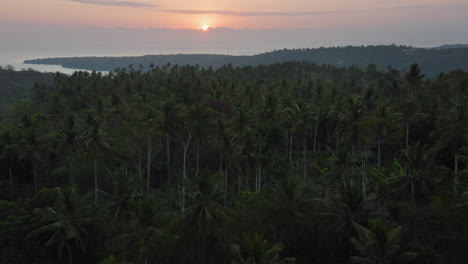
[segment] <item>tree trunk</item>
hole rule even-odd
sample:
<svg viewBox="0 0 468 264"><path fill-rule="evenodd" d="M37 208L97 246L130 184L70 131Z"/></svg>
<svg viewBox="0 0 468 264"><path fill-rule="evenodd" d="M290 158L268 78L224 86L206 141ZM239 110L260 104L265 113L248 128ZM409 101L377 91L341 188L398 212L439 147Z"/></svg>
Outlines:
<svg viewBox="0 0 468 264"><path fill-rule="evenodd" d="M259 176L258 175L258 168L255 173L255 192L258 192L258 180Z"/></svg>
<svg viewBox="0 0 468 264"><path fill-rule="evenodd" d="M405 122L406 130L405 143L405 147L406 151L408 151L409 145L409 136L410 130L409 132L410 125L409 127L409 122Z"/></svg>
<svg viewBox="0 0 468 264"><path fill-rule="evenodd" d="M14 187L13 175L12 170L12 169L13 168L9 167L9 184L12 191Z"/></svg>
<svg viewBox="0 0 468 264"><path fill-rule="evenodd" d="M147 151L147 185L146 192L149 196L150 191L150 187L151 169L152 151L152 144L151 137L149 134L148 138Z"/></svg>
<svg viewBox="0 0 468 264"><path fill-rule="evenodd" d="M258 187L258 191L261 191L262 185L262 167L260 164L259 171L259 178Z"/></svg>
<svg viewBox="0 0 468 264"><path fill-rule="evenodd" d="M456 196L458 193L459 178L458 171L458 160L459 158L457 154L455 154L454 165L454 192Z"/></svg>
<svg viewBox="0 0 468 264"><path fill-rule="evenodd" d="M69 182L72 187L74 183L73 174L73 162L71 158L69 161Z"/></svg>
<svg viewBox="0 0 468 264"><path fill-rule="evenodd" d="M319 122L319 113L317 110L316 119L315 129L314 136L314 152L316 152L317 142L317 137Z"/></svg>
<svg viewBox="0 0 468 264"><path fill-rule="evenodd" d="M365 201L367 197L367 179L365 170L363 170L362 179L362 195L364 199ZM364 160L362 166L365 167Z"/></svg>
<svg viewBox="0 0 468 264"><path fill-rule="evenodd" d="M97 166L97 158L95 154L94 156L94 202L97 203L98 199L98 183Z"/></svg>
<svg viewBox="0 0 468 264"><path fill-rule="evenodd" d="M307 151L306 142L306 138L304 134L303 139L303 178L305 181L306 177L306 149Z"/></svg>
<svg viewBox="0 0 468 264"><path fill-rule="evenodd" d="M33 178L34 184L34 192L37 193L38 191L37 173L37 169L35 164L33 164L33 174L34 180Z"/></svg>
<svg viewBox="0 0 468 264"><path fill-rule="evenodd" d="M411 177L411 200L414 205L415 203L415 190L414 179L415 178Z"/></svg>
<svg viewBox="0 0 468 264"><path fill-rule="evenodd" d="M190 132L187 141L184 145L183 162L183 168L182 187L182 213L184 213L185 209L185 196L186 188L185 184L187 176L186 170L186 166L187 154L191 139L192 136Z"/></svg>
<svg viewBox="0 0 468 264"><path fill-rule="evenodd" d="M377 159L378 159L377 161L378 167L381 167L381 137L379 134L378 141L378 155Z"/></svg>
<svg viewBox="0 0 468 264"><path fill-rule="evenodd" d="M336 136L336 143L335 150L338 151L339 145L339 133L337 133Z"/></svg>
<svg viewBox="0 0 468 264"><path fill-rule="evenodd" d="M73 264L72 257L72 251L71 246L67 246L68 250L68 262L69 264Z"/></svg>
<svg viewBox="0 0 468 264"><path fill-rule="evenodd" d="M291 167L293 164L292 158L293 144L293 136L292 133L290 139L289 152L289 156Z"/></svg>
<svg viewBox="0 0 468 264"><path fill-rule="evenodd" d="M199 175L199 159L200 147L200 143L198 140L197 144L196 155L196 177L200 176Z"/></svg>
<svg viewBox="0 0 468 264"><path fill-rule="evenodd" d="M143 174L142 163L142 159L140 155L139 154L138 163L138 172L139 178L140 192L143 193L143 178L142 180L143 175L141 174Z"/></svg>
<svg viewBox="0 0 468 264"><path fill-rule="evenodd" d="M242 180L241 176L242 174L241 172L238 176L238 196L241 197L242 193Z"/></svg>
<svg viewBox="0 0 468 264"><path fill-rule="evenodd" d="M225 177L225 182L224 199L224 207L228 206L227 205L228 183L228 172L227 167L228 167L226 163L224 175Z"/></svg>
<svg viewBox="0 0 468 264"><path fill-rule="evenodd" d="M171 170L170 153L170 136L167 132L166 135L166 145L167 163L167 167L168 181L170 185L171 183Z"/></svg>

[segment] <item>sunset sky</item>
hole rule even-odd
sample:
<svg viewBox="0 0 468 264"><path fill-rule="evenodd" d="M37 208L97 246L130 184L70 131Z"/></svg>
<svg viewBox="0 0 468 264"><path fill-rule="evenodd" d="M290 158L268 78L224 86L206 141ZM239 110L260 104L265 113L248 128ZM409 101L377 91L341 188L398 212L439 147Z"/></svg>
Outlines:
<svg viewBox="0 0 468 264"><path fill-rule="evenodd" d="M0 0L0 65L8 63L18 63L23 59L63 56L111 56L186 53L210 53L240 55L256 54L277 49L329 46L394 44L422 47L432 47L445 44L468 44L468 0L314 0L200 0L196 1L182 0ZM204 32L202 27L212 27Z"/></svg>
<svg viewBox="0 0 468 264"><path fill-rule="evenodd" d="M408 23L419 23L427 26L436 25L443 26L449 22L457 22L467 24L468 1L452 0L427 0L423 1L409 0L257 0L200 0L196 1L182 0L27 0L16 0L12 1L2 0L0 11L0 22L17 24L47 24L73 26L102 27L147 28L199 29L204 25L215 27L266 29L277 28L328 28L358 26L371 24L386 27Z"/></svg>

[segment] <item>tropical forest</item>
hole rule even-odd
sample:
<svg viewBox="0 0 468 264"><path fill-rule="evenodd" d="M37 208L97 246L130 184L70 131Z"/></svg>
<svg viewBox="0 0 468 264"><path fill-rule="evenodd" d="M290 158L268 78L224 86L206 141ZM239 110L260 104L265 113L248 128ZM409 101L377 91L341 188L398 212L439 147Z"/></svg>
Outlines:
<svg viewBox="0 0 468 264"><path fill-rule="evenodd" d="M70 75L1 69L0 174L0 263L11 264L273 264L297 263L338 264L342 263L379 264L419 263L424 264L467 264L468 258L468 73L458 69L438 74L426 74L424 67L415 63L401 69L374 65L338 67L297 61L287 61L268 65L224 65L216 68L174 64L137 66L131 65L107 73L78 71Z"/></svg>

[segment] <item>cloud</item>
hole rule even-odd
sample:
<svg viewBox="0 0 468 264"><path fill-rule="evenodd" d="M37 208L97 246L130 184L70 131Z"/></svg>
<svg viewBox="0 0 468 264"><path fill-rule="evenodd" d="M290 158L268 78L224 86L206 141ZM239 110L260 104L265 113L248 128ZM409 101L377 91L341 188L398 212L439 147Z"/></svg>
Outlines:
<svg viewBox="0 0 468 264"><path fill-rule="evenodd" d="M464 5L468 4L468 2L464 1L464 2L443 3L427 4L416 5L404 6L398 6L386 8L382 8L382 10L389 10L408 9L424 9L428 8L456 6Z"/></svg>
<svg viewBox="0 0 468 264"><path fill-rule="evenodd" d="M216 10L217 9L209 10L185 9L164 9L159 5L141 1L107 0L65 0L79 3L110 6L124 7L147 8L158 8L157 11L161 12L177 14L194 15L214 14L231 16L252 17L282 17L307 16L333 14L339 14L361 12L368 12L380 10L394 10L415 9L419 9L467 4L467 2L463 2L439 4L435 4L404 6L397 6L384 8L374 9L339 10L313 11L283 12L255 11L246 11Z"/></svg>
<svg viewBox="0 0 468 264"><path fill-rule="evenodd" d="M219 10L184 10L170 9L160 10L163 12L181 14L195 15L212 14L224 15L237 16L291 16L304 16L317 15L337 13L343 13L340 11L316 11L294 12L270 12L248 11L241 11Z"/></svg>
<svg viewBox="0 0 468 264"><path fill-rule="evenodd" d="M146 8L157 7L160 5L150 4L145 2L135 1L125 1L105 0L65 0L68 1L77 2L85 4L102 5L108 6L127 7Z"/></svg>
<svg viewBox="0 0 468 264"><path fill-rule="evenodd" d="M271 17L280 16L288 17L297 16L310 16L315 15L338 14L350 13L363 12L369 12L381 10L393 10L416 9L420 9L429 8L467 4L468 2L458 2L456 3L434 4L423 5L401 6L390 7L386 8L370 9L341 10L315 11L289 12L273 12L251 11L241 11L219 10L196 10L184 9L161 9L158 11L169 13L179 14L196 15L213 14L235 16L245 16L258 17L267 16Z"/></svg>

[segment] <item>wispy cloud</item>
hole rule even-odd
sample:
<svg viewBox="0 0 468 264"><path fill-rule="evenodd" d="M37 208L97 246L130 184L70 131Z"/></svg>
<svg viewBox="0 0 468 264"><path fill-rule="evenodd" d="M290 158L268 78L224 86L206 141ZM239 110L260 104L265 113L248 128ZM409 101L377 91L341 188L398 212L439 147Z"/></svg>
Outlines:
<svg viewBox="0 0 468 264"><path fill-rule="evenodd" d="M318 15L336 13L341 13L341 11L316 11L294 12L271 12L249 11L241 11L219 10L186 10L168 9L160 10L160 11L169 13L184 14L194 15L211 14L225 15L238 16L301 16Z"/></svg>
<svg viewBox="0 0 468 264"><path fill-rule="evenodd" d="M374 9L339 10L311 11L286 12L262 11L252 11L248 10L244 11L218 10L215 9L211 10L185 9L164 9L159 5L137 0L136 1L112 0L65 0L79 3L110 6L125 7L148 8L157 8L156 11L177 14L196 15L213 14L233 16L252 17L283 17L306 16L333 14L340 14L360 12L367 12L379 10L394 10L417 9L421 9L448 6L468 4L468 2L445 3L443 4L439 3L437 4L398 6Z"/></svg>
<svg viewBox="0 0 468 264"><path fill-rule="evenodd" d="M146 2L134 1L124 1L104 0L65 0L68 1L77 2L85 4L102 5L108 6L127 7L147 8L154 7L158 7L159 5L147 3Z"/></svg>
<svg viewBox="0 0 468 264"><path fill-rule="evenodd" d="M424 9L429 8L442 7L457 6L464 5L468 4L468 2L464 1L462 2L456 2L428 4L415 5L401 6L397 6L385 8L382 8L382 10L389 10L408 9Z"/></svg>
<svg viewBox="0 0 468 264"><path fill-rule="evenodd" d="M289 16L311 16L315 15L338 14L350 13L363 12L368 12L380 10L393 10L416 9L421 9L438 7L458 5L463 5L468 4L468 2L459 2L455 3L435 4L421 5L399 6L383 8L373 9L366 9L344 10L337 10L315 11L288 12L274 12L252 11L241 11L219 10L205 10L165 9L161 9L158 11L177 14L197 15L212 14L224 15L237 16L249 16L256 17L269 16L267 17L282 16L286 17Z"/></svg>

